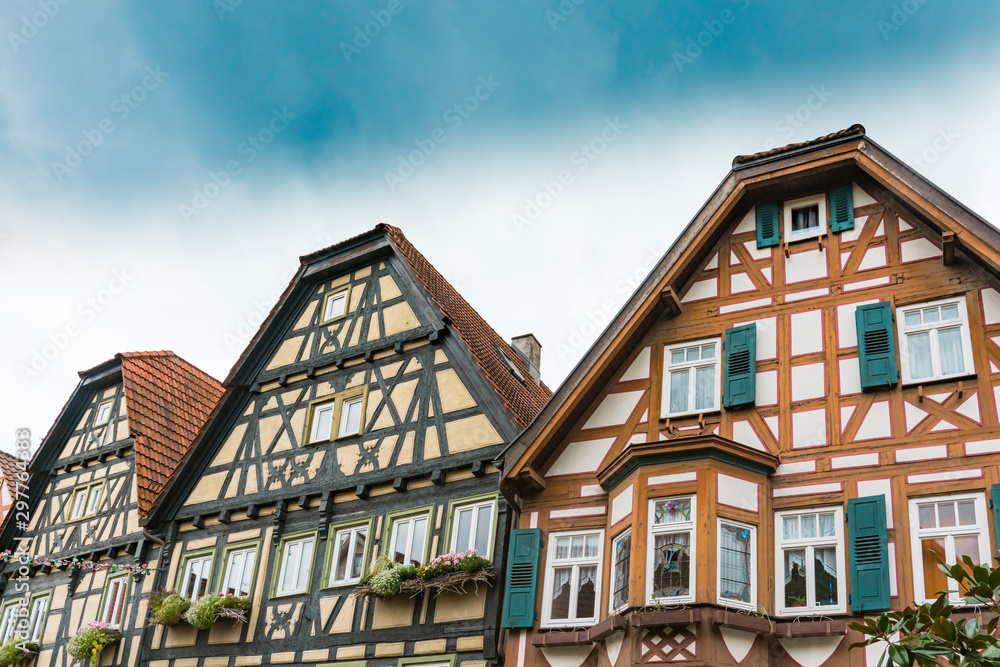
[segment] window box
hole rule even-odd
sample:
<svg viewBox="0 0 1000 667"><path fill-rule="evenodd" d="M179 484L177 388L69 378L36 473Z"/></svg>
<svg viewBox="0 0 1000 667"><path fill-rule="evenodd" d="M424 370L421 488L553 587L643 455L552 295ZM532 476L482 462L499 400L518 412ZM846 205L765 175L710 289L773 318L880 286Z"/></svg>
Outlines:
<svg viewBox="0 0 1000 667"><path fill-rule="evenodd" d="M847 621L841 620L816 620L812 621L779 622L775 624L775 636L782 638L819 637L826 636L840 636L847 633Z"/></svg>
<svg viewBox="0 0 1000 667"><path fill-rule="evenodd" d="M211 595L204 595L192 604L183 617L193 627L204 630L208 629L217 622L221 620L227 620L239 623L246 623L248 614L251 609L250 597L245 595L226 595L222 593Z"/></svg>
<svg viewBox="0 0 1000 667"><path fill-rule="evenodd" d="M726 610L717 610L713 612L713 624L763 635L768 635L774 632L775 622L766 617L753 614Z"/></svg>
<svg viewBox="0 0 1000 667"><path fill-rule="evenodd" d="M451 553L436 557L425 565L417 566L396 563L384 557L378 559L369 574L361 578L361 583L355 590L354 597L369 597L386 598L401 595L414 596L424 591L432 591L435 595L445 592L464 594L470 592L467 587L471 584L477 593L480 583L487 585L496 577L496 572L491 562L470 551L463 554Z"/></svg>
<svg viewBox="0 0 1000 667"><path fill-rule="evenodd" d="M93 666L99 665L103 649L120 641L121 635L118 629L105 622L90 622L71 638L66 647L67 653L75 659L87 662Z"/></svg>
<svg viewBox="0 0 1000 667"><path fill-rule="evenodd" d="M660 627L691 624L700 622L702 614L701 609L665 609L667 610L648 611L635 614L631 617L633 627Z"/></svg>
<svg viewBox="0 0 1000 667"><path fill-rule="evenodd" d="M191 605L190 599L176 593L156 592L150 596L149 605L149 615L154 623L166 627L171 627L183 621L186 612Z"/></svg>

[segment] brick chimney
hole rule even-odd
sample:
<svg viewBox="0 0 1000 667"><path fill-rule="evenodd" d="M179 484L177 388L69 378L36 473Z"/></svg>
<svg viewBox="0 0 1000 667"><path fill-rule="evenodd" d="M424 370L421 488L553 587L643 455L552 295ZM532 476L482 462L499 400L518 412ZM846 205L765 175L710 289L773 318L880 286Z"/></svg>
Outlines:
<svg viewBox="0 0 1000 667"><path fill-rule="evenodd" d="M511 343L513 347L518 354L527 365L536 384L541 383L540 367L541 345L533 334L530 333L512 338Z"/></svg>

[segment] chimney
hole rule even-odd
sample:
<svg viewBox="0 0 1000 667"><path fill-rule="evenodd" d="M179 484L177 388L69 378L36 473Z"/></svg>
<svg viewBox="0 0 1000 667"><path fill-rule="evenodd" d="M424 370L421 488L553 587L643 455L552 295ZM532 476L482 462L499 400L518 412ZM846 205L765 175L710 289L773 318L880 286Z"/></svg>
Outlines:
<svg viewBox="0 0 1000 667"><path fill-rule="evenodd" d="M514 337L511 341L512 346L528 367L531 374L537 385L541 382L540 367L541 345L533 334L529 333L524 335Z"/></svg>

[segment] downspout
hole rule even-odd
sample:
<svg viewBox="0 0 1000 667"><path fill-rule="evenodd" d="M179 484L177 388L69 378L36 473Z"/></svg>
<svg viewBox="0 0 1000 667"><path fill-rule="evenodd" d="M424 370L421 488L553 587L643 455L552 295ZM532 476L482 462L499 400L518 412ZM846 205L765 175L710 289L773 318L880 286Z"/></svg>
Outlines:
<svg viewBox="0 0 1000 667"><path fill-rule="evenodd" d="M156 573L152 590L153 592L157 591L159 586L162 572L162 564L164 556L166 552L166 541L152 533L145 526L141 529L143 537L155 543L160 547L155 569ZM143 619L143 625L140 636L140 650L137 667L143 665L147 634L149 627L148 619ZM147 603L147 617L149 608Z"/></svg>

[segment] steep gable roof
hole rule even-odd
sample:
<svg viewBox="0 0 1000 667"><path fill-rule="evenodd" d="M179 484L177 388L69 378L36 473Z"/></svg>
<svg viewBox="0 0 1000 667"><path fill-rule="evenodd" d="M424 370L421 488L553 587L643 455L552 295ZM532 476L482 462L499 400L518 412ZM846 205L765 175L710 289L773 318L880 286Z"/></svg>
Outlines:
<svg viewBox="0 0 1000 667"><path fill-rule="evenodd" d="M1000 231L868 138L863 125L854 126L813 140L736 158L732 169L643 282L556 391L532 422L502 455L505 477L531 476L533 462L543 459L559 444L657 318L682 290L699 264L735 217L759 202L774 196L779 185L814 186L832 178L857 177L868 179L886 199L923 221L932 232L953 237L956 252L976 257L984 271L1000 281Z"/></svg>
<svg viewBox="0 0 1000 667"><path fill-rule="evenodd" d="M17 476L21 471L19 458L0 450L0 474L12 497L16 499L17 495Z"/></svg>

